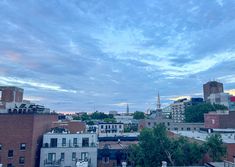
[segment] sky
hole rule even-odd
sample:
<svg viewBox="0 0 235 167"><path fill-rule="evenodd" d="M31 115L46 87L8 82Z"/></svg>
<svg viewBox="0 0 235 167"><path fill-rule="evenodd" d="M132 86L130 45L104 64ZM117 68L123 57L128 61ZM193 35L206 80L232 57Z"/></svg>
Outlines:
<svg viewBox="0 0 235 167"><path fill-rule="evenodd" d="M52 0L48 1L36 0L24 0L24 2L16 0L0 0L0 85L11 85L24 88L24 98L59 112L92 112L96 110L104 112L115 110L121 112L126 111L126 106L128 102L131 111L145 111L150 108L156 108L156 98L159 91L161 97L162 107L166 106L171 103L174 98L185 96L198 97L202 96L202 85L208 81L215 80L222 82L226 91L235 92L235 0L229 0L117 0Z"/></svg>

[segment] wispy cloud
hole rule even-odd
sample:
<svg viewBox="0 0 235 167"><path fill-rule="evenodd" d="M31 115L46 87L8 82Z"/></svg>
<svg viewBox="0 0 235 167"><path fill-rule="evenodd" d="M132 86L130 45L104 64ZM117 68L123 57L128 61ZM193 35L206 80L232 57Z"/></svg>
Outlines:
<svg viewBox="0 0 235 167"><path fill-rule="evenodd" d="M64 89L60 86L59 85L46 83L38 82L32 80L22 79L14 77L6 77L0 76L0 83L6 85L11 85L28 86L34 87L36 88L50 90L60 92L73 93L77 93L77 91L76 90Z"/></svg>
<svg viewBox="0 0 235 167"><path fill-rule="evenodd" d="M225 88L232 89L235 76L230 72L234 70L235 56L235 15L234 11L235 1L231 0L201 1L195 0L182 2L181 0L169 1L142 0L135 3L129 0L117 1L78 1L62 2L48 1L44 4L40 1L31 1L25 0L23 5L18 1L0 1L0 85L14 85L26 88L28 97L42 97L46 99L34 98L57 110L64 111L93 111L94 102L99 110L105 111L123 109L128 101L133 102L132 107L137 110L144 110L150 106L155 107L156 97L156 89L162 93L162 103L167 104L172 102L170 98L177 97L182 95L193 96L202 91L202 84L211 78L215 78L225 83Z"/></svg>
<svg viewBox="0 0 235 167"><path fill-rule="evenodd" d="M233 74L229 75L227 75L219 77L217 79L225 83L235 83L235 75Z"/></svg>

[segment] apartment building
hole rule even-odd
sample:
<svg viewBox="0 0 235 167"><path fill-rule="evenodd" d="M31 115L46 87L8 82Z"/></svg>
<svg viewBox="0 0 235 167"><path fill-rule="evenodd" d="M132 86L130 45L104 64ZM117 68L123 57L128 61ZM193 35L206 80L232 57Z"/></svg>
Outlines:
<svg viewBox="0 0 235 167"><path fill-rule="evenodd" d="M193 98L189 99L185 98L184 99L180 99L176 101L172 104L171 105L171 112L173 121L179 123L184 122L185 118L185 111L187 107L195 105L202 103L203 103L203 99L201 98Z"/></svg>
<svg viewBox="0 0 235 167"><path fill-rule="evenodd" d="M99 123L98 126L98 135L99 137L106 136L120 136L124 131L124 124L122 123Z"/></svg>
<svg viewBox="0 0 235 167"><path fill-rule="evenodd" d="M3 164L3 167L39 167L40 152L40 148L42 144L42 135L50 130L52 126L52 122L57 120L57 114L0 114L0 164Z"/></svg>
<svg viewBox="0 0 235 167"><path fill-rule="evenodd" d="M41 149L41 152L40 167L92 167L96 167L97 165L97 135L94 133L71 133L67 129L61 128L54 128L49 132L43 135L43 145Z"/></svg>

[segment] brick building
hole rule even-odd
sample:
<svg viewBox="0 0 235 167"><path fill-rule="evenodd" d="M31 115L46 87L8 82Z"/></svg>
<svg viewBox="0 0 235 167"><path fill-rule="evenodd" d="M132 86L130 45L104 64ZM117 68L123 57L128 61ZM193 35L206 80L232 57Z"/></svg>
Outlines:
<svg viewBox="0 0 235 167"><path fill-rule="evenodd" d="M102 138L99 138L98 158L98 167L119 167L123 165L123 163L127 163L127 158L128 152L127 150L130 145L137 144L138 142L138 138L136 137L106 137ZM128 164L128 166L130 165L132 164Z"/></svg>
<svg viewBox="0 0 235 167"><path fill-rule="evenodd" d="M1 97L0 95L1 99L0 100L6 102L22 102L23 100L23 94L24 90L21 88L10 86L0 86L0 90L1 94L0 93Z"/></svg>
<svg viewBox="0 0 235 167"><path fill-rule="evenodd" d="M204 116L205 128L209 128L211 129L215 128L220 129L231 128L235 128L235 112L220 113L216 112L209 112L211 113L204 114Z"/></svg>
<svg viewBox="0 0 235 167"><path fill-rule="evenodd" d="M19 167L17 166L26 167L38 167L39 165L40 154L39 150L41 146L42 139L42 135L46 132L52 128L52 122L57 121L57 115L53 114L0 114L0 164L3 164L3 167Z"/></svg>
<svg viewBox="0 0 235 167"><path fill-rule="evenodd" d="M204 100L207 101L209 96L211 95L209 94L223 93L224 89L223 88L223 84L219 82L215 81L211 81L207 82L207 83L203 85L203 88Z"/></svg>

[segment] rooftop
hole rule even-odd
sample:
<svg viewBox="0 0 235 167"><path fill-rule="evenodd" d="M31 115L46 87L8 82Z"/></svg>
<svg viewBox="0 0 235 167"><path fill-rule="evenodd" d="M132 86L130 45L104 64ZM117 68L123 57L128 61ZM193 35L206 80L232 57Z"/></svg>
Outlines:
<svg viewBox="0 0 235 167"><path fill-rule="evenodd" d="M198 131L170 131L173 132L175 134L186 137L194 139L201 141L206 141L206 138L209 137L210 134L212 134L214 133L210 133ZM234 128L234 132L230 133L220 133L222 138L223 142L228 144L232 144L234 143L235 145L235 130Z"/></svg>

